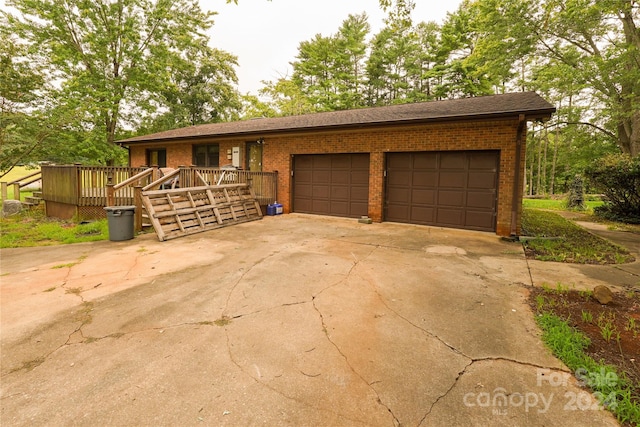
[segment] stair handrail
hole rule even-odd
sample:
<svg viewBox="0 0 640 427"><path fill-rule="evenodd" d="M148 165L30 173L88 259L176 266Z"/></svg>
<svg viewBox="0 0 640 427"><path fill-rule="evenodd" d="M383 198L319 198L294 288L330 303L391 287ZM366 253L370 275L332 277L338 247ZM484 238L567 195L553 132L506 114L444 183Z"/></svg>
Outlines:
<svg viewBox="0 0 640 427"><path fill-rule="evenodd" d="M142 191L146 191L159 188L163 183L172 179L180 174L180 169L175 169L156 180L146 186L142 188ZM175 188L175 179L172 184L172 188Z"/></svg>
<svg viewBox="0 0 640 427"><path fill-rule="evenodd" d="M2 200L7 200L8 194L8 186L12 185L14 189L13 198L16 200L21 200L20 193L21 188L38 181L41 179L41 170L39 170L30 174L15 180L8 182L0 182L1 190L1 194ZM30 178L34 178L25 182L22 182Z"/></svg>
<svg viewBox="0 0 640 427"><path fill-rule="evenodd" d="M142 230L142 200L141 196L142 186L140 181L144 178L150 175L153 177L155 175L158 168L153 166L117 184L113 184L111 175L108 178L108 182L106 186L106 198L107 206L111 206L115 205L115 192L133 184L134 184L134 204L135 208L134 215L134 229L137 233Z"/></svg>

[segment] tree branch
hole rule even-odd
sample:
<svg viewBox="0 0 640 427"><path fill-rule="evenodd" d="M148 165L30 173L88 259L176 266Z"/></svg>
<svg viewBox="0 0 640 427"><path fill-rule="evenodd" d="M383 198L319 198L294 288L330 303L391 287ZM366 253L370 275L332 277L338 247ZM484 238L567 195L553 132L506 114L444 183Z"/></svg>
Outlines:
<svg viewBox="0 0 640 427"><path fill-rule="evenodd" d="M589 126L596 129L601 132L608 136L617 140L617 135L612 132L605 129L599 126L589 122L575 121L559 121L555 123L559 124L558 125L562 124L569 125L582 125Z"/></svg>

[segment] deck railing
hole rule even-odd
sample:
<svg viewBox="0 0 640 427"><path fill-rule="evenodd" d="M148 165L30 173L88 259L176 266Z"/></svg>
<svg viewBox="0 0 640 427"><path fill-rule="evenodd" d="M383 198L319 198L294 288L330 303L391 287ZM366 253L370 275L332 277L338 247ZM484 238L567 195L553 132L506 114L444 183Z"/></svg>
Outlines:
<svg viewBox="0 0 640 427"><path fill-rule="evenodd" d="M107 184L111 181L116 183L124 181L147 168L132 168L124 167L68 165L69 166L42 166L42 198L46 201L68 204L78 206L107 206ZM115 205L128 205L132 203L133 197L133 189L125 189L116 196L114 201Z"/></svg>
<svg viewBox="0 0 640 427"><path fill-rule="evenodd" d="M16 200L21 200L21 189L26 186L34 183L41 180L41 171L39 170L28 175L13 181L9 182L0 182L0 196L3 200L7 200L8 196L8 188L12 187L13 191L13 198Z"/></svg>
<svg viewBox="0 0 640 427"><path fill-rule="evenodd" d="M102 207L110 205L134 205L134 187L131 185L117 186L150 168L143 167L131 168L127 167L93 166L72 165L66 166L48 166L42 166L42 194L43 200L79 206L93 206ZM178 185L183 188L193 186L224 184L250 183L260 204L266 205L275 202L277 191L277 172L253 172L237 170L227 170L216 168L180 167ZM135 179L137 186L147 187L157 181L157 173L151 173L140 179ZM119 188L108 201L107 189L110 184Z"/></svg>

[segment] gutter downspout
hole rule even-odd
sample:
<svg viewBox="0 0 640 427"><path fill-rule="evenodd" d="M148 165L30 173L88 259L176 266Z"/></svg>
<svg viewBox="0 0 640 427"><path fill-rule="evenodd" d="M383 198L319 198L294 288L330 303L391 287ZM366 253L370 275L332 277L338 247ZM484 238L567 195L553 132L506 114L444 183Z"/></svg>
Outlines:
<svg viewBox="0 0 640 427"><path fill-rule="evenodd" d="M521 160L523 140L523 135L526 125L525 114L520 114L518 120L518 124L516 138L515 167L514 185L512 201L511 222L511 226L510 237L514 239L518 239L517 232L517 224L518 206L521 182Z"/></svg>

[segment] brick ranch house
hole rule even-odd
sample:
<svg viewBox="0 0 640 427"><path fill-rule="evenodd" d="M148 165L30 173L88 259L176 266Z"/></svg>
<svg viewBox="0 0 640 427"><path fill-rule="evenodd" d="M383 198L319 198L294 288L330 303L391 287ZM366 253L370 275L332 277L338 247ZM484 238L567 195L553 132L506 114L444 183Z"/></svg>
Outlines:
<svg viewBox="0 0 640 427"><path fill-rule="evenodd" d="M537 120L548 120L556 109L536 93L523 92L463 99L438 101L293 116L201 125L130 138L118 143L129 150L130 166L151 165L176 168L182 166L223 167L229 165L248 170L278 172L277 201L282 204L284 213L296 212L357 218L368 215L374 222L388 221L496 232L500 237L520 234L520 226L525 155L526 122Z"/></svg>

